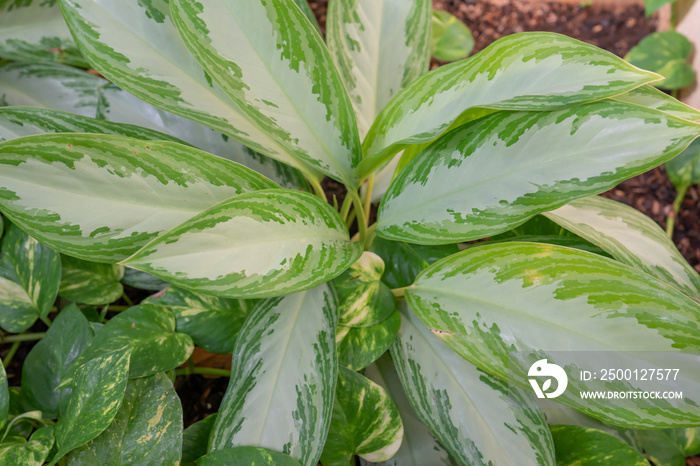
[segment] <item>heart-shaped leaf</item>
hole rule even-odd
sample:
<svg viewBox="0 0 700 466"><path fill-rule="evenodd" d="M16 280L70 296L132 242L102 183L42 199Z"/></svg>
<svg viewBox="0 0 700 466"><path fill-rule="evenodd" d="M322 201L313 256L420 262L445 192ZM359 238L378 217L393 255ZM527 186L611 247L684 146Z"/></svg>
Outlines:
<svg viewBox="0 0 700 466"><path fill-rule="evenodd" d="M340 365L357 372L368 366L386 352L395 339L399 330L401 319L398 311L394 311L391 316L382 322L368 327L348 327L339 325L338 332L336 339L338 348L338 360Z"/></svg>
<svg viewBox="0 0 700 466"><path fill-rule="evenodd" d="M615 464L633 466L649 466L649 464L641 453L629 446L619 439L607 433L593 429L589 429L573 426L553 426L551 430L555 445L557 462L557 466L572 466L584 464L592 466L605 466Z"/></svg>
<svg viewBox="0 0 700 466"><path fill-rule="evenodd" d="M119 299L124 291L120 282L124 274L124 267L112 264L103 264L81 260L63 255L61 259L61 279L59 291L59 296L70 301L94 305L109 304Z"/></svg>
<svg viewBox="0 0 700 466"><path fill-rule="evenodd" d="M693 49L693 45L688 38L678 32L669 30L648 35L636 46L630 50L625 59L638 67L658 73L667 79L653 84L658 88L668 90L680 89L691 84L695 81L695 73L692 66L689 62Z"/></svg>
<svg viewBox="0 0 700 466"><path fill-rule="evenodd" d="M474 46L474 39L470 29L456 17L447 11L439 10L434 10L432 18L432 56L441 61L454 61L466 58L471 52Z"/></svg>

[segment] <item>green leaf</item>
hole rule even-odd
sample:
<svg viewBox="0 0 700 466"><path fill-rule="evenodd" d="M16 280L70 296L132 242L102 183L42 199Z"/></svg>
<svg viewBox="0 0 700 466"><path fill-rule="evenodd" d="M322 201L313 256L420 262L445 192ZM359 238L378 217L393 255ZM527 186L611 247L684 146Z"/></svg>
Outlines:
<svg viewBox="0 0 700 466"><path fill-rule="evenodd" d="M0 187L0 210L21 227L32 232L39 240L63 253L82 259L98 262L114 262L128 257L152 239L219 202L243 192L275 187L274 183L247 168L193 148L164 141L146 142L120 136L89 134L44 134L3 142L0 146Z"/></svg>
<svg viewBox="0 0 700 466"><path fill-rule="evenodd" d="M23 332L33 325L36 320L47 316L56 298L59 286L61 270L59 255L51 249L29 236L17 227L10 224L0 244L2 252L0 256L0 327L11 333ZM3 189L0 188L0 197Z"/></svg>
<svg viewBox="0 0 700 466"><path fill-rule="evenodd" d="M5 1L0 4L0 56L4 59L20 61L43 62L58 62L88 68L87 64L76 47L58 6L55 1L28 0L30 1Z"/></svg>
<svg viewBox="0 0 700 466"><path fill-rule="evenodd" d="M299 466L301 464L286 454L264 448L249 446L242 446L234 448L215 451L203 457L197 462L197 466Z"/></svg>
<svg viewBox="0 0 700 466"><path fill-rule="evenodd" d="M0 446L0 464L7 465L40 466L44 464L54 443L54 426L46 426L37 430L31 437L29 441L20 443L14 443Z"/></svg>
<svg viewBox="0 0 700 466"><path fill-rule="evenodd" d="M337 317L337 299L330 285L322 285L311 290L279 298L273 298L260 302L248 316L235 344L230 383L220 408L210 439L209 451L248 445L253 445L286 452L305 466L316 466L329 429L337 371L335 339Z"/></svg>
<svg viewBox="0 0 700 466"><path fill-rule="evenodd" d="M144 302L163 306L175 315L177 332L191 336L195 344L210 352L225 354L232 354L235 340L246 317L256 303L252 300L236 300L219 298L192 292L171 286L159 297L149 298Z"/></svg>
<svg viewBox="0 0 700 466"><path fill-rule="evenodd" d="M404 435L400 447L395 456L383 463L387 466L457 466L457 462L447 453L419 418L411 406L402 387L395 367L388 353L365 370L365 375L380 386L384 388L397 405L404 427ZM371 466L368 462L362 461L363 466Z"/></svg>
<svg viewBox="0 0 700 466"><path fill-rule="evenodd" d="M67 374L68 367L87 346L92 336L89 324L82 312L74 305L70 305L62 310L55 319L43 339L34 346L27 356L22 368L22 388L21 395L24 407L31 410L40 410L44 418L58 418L61 399L66 405L71 392L71 388L56 389Z"/></svg>
<svg viewBox="0 0 700 466"><path fill-rule="evenodd" d="M367 173L407 145L429 142L441 135L467 110L481 108L525 111L558 109L617 95L658 79L657 75L639 70L610 53L567 37L551 33L536 32L515 34L500 39L470 59L439 68L417 80L395 98L379 115L363 144L364 151L368 157L358 169L358 173Z"/></svg>
<svg viewBox="0 0 700 466"><path fill-rule="evenodd" d="M217 414L214 414L194 423L184 430L183 438L182 459L181 466L195 466L196 461L207 454L208 441L217 416Z"/></svg>
<svg viewBox="0 0 700 466"><path fill-rule="evenodd" d="M177 464L181 460L183 428L183 416L181 404L171 382L166 375L161 373L148 377L129 381L120 408L110 426L97 437L81 447L71 452L68 457L68 465L93 465L118 466L128 464L138 465L153 464Z"/></svg>
<svg viewBox="0 0 700 466"><path fill-rule="evenodd" d="M143 377L176 368L187 361L194 348L193 340L187 335L175 332L176 319L166 307L145 303L130 308L110 319L73 363L71 372L81 365L103 354L130 349L131 355L129 378Z"/></svg>
<svg viewBox="0 0 700 466"><path fill-rule="evenodd" d="M697 139L679 155L666 163L665 167L668 175L677 190L689 187L700 182L700 139Z"/></svg>
<svg viewBox="0 0 700 466"><path fill-rule="evenodd" d="M341 366L339 371L331 426L321 459L324 466L349 466L355 454L371 462L381 462L393 457L399 448L403 437L403 426L399 412L395 404L382 387L361 375Z"/></svg>
<svg viewBox="0 0 700 466"><path fill-rule="evenodd" d="M60 0L60 4L69 27L86 59L103 75L111 81L143 101L172 113L205 125L240 141L257 152L274 157L283 162L303 168L287 151L257 126L249 122L241 109L215 84L190 53L180 37L170 15L168 0L124 0L117 3L106 3L94 0Z"/></svg>
<svg viewBox="0 0 700 466"><path fill-rule="evenodd" d="M700 275L687 263L674 244L655 222L635 209L605 198L595 196L577 200L552 212L544 213L544 216L572 232L598 245L619 261L638 269L674 287L689 296L700 300Z"/></svg>
<svg viewBox="0 0 700 466"><path fill-rule="evenodd" d="M416 79L428 71L430 56L430 34L431 4L429 0L336 0L329 2L327 17L327 36L328 46L348 92L357 116L360 138L364 137L378 114L394 96Z"/></svg>
<svg viewBox="0 0 700 466"><path fill-rule="evenodd" d="M358 371L368 366L388 350L398 333L401 320L399 312L395 311L387 319L380 323L365 328L356 328L339 325L338 332L336 339L338 350L338 360L340 365L352 370Z"/></svg>
<svg viewBox="0 0 700 466"><path fill-rule="evenodd" d="M432 18L432 41L431 46L432 52L432 56L441 61L454 61L466 58L471 52L474 46L474 39L470 29L462 22L458 18L446 11L434 10Z"/></svg>
<svg viewBox="0 0 700 466"><path fill-rule="evenodd" d="M635 435L647 456L656 466L686 466L685 455L683 447L670 436L667 431L661 430L648 431L642 430L636 430Z"/></svg>
<svg viewBox="0 0 700 466"><path fill-rule="evenodd" d="M182 142L177 139L164 133L137 126L94 119L57 110L33 107L2 107L0 111L0 142L21 137L47 133L91 133L120 135L145 140L169 140L173 142Z"/></svg>
<svg viewBox="0 0 700 466"><path fill-rule="evenodd" d="M83 445L96 437L109 427L119 410L127 385L129 369L129 348L115 352L102 354L84 364L76 372L73 382L73 390L70 396L67 410L55 426L55 435L58 451L54 457L52 465L69 452Z"/></svg>
<svg viewBox="0 0 700 466"><path fill-rule="evenodd" d="M673 288L629 266L586 252L557 246L531 243L505 243L469 249L438 262L423 272L406 294L409 304L427 326L460 355L486 372L528 388L527 373L535 358L567 368L569 387L556 401L611 424L631 428L686 427L700 423L696 392L700 393L698 372L690 368L697 362L691 352L700 350L699 304ZM658 382L653 389L682 391L685 398L677 400L622 399L611 405L607 399L585 400L578 396L581 391L611 390L643 390L644 382L581 381L574 377L582 367L671 367L679 369L677 379ZM509 352L528 355L509 359Z"/></svg>
<svg viewBox="0 0 700 466"><path fill-rule="evenodd" d="M315 15L307 0L293 0L294 3L299 7L306 18L310 21L319 34L321 34L321 30Z"/></svg>
<svg viewBox="0 0 700 466"><path fill-rule="evenodd" d="M380 206L377 233L385 238L425 244L444 244L483 238L500 233L523 223L537 213L554 209L576 199L608 190L623 180L644 172L672 158L700 134L700 125L655 110L618 102L604 101L552 112L501 112L487 116L448 133L409 164L392 183Z"/></svg>
<svg viewBox="0 0 700 466"><path fill-rule="evenodd" d="M667 79L653 84L658 88L668 90L680 89L691 84L695 81L695 73L689 61L693 48L692 43L683 35L674 31L664 31L651 34L642 39L640 43L629 51L625 58L630 63L643 69L650 70L663 76Z"/></svg>
<svg viewBox="0 0 700 466"><path fill-rule="evenodd" d="M649 17L655 12L665 5L669 3L675 3L676 0L644 0L646 16Z"/></svg>
<svg viewBox="0 0 700 466"><path fill-rule="evenodd" d="M68 66L46 63L24 63L19 62L3 65L0 69L0 102L5 106L26 106L55 108L64 111L88 117L94 117L98 99L96 90L99 85L104 84L104 80L87 72Z"/></svg>
<svg viewBox="0 0 700 466"><path fill-rule="evenodd" d="M692 121L700 120L700 111L681 102L670 96L666 93L659 90L650 85L645 85L623 94L613 97L611 100L638 105L659 110L670 114L677 117Z"/></svg>
<svg viewBox="0 0 700 466"><path fill-rule="evenodd" d="M65 255L61 257L62 268L59 295L63 298L71 301L93 305L109 304L119 299L124 291L120 282L124 274L124 267L119 265L95 263L73 258Z"/></svg>
<svg viewBox="0 0 700 466"><path fill-rule="evenodd" d="M411 285L414 281L417 275L431 264L440 259L459 252L459 247L455 244L450 245L428 246L391 241L378 237L372 242L371 251L382 258L386 266L382 280L391 288L401 288Z"/></svg>
<svg viewBox="0 0 700 466"><path fill-rule="evenodd" d="M215 206L156 239L122 264L149 273L187 289L230 298L257 298L283 295L313 287L336 277L357 260L362 252L362 244L349 241L347 228L337 212L328 204L308 193L286 190L268 190L236 196Z"/></svg>
<svg viewBox="0 0 700 466"><path fill-rule="evenodd" d="M168 287L168 283L150 274L126 267L122 283L131 287L144 290L155 291L160 291Z"/></svg>
<svg viewBox="0 0 700 466"><path fill-rule="evenodd" d="M562 425L567 425L597 429L617 437L626 443L639 451L642 451L634 436L635 430L622 428L605 423L566 406L556 403L552 403L545 400L539 400L538 404L545 416L549 426Z"/></svg>
<svg viewBox="0 0 700 466"><path fill-rule="evenodd" d="M4 428L9 414L10 400L10 392L9 392L7 376L5 369L1 360L0 362L0 429Z"/></svg>
<svg viewBox="0 0 700 466"><path fill-rule="evenodd" d="M615 465L636 466L649 466L649 464L640 453L626 444L621 440L607 433L594 429L590 429L573 426L553 426L551 430L556 450L557 466L576 466L580 465L601 466Z"/></svg>
<svg viewBox="0 0 700 466"><path fill-rule="evenodd" d="M233 0L225 2L206 2L171 0L170 5L174 21L191 52L251 123L266 133L288 152L303 163L352 187L358 186L352 171L361 159L361 148L353 109L340 77L320 36L301 11L291 0L283 0L272 2L252 2L248 0Z"/></svg>
<svg viewBox="0 0 700 466"><path fill-rule="evenodd" d="M387 285L381 282L381 278L384 272L384 263L378 255L370 252L364 252L360 259L356 262L338 278L334 282L338 295L340 304L339 313L339 324L349 327L367 327L378 324L386 319L394 312L395 306L394 295Z"/></svg>
<svg viewBox="0 0 700 466"><path fill-rule="evenodd" d="M534 402L531 395L484 372L463 359L443 343L425 327L403 301L401 330L398 338L391 351L403 387L413 407L421 419L430 429L449 453L462 464L489 464L554 465L553 445L544 417Z"/></svg>

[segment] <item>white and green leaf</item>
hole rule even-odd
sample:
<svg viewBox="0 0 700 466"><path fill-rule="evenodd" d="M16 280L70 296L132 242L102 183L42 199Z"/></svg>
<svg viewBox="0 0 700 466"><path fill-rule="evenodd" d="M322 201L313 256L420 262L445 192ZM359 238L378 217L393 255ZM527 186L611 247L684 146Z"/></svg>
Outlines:
<svg viewBox="0 0 700 466"><path fill-rule="evenodd" d="M551 112L500 112L487 116L448 133L411 162L394 180L379 209L377 233L388 239L426 244L444 244L477 239L497 234L521 224L538 213L557 208L576 199L608 190L623 180L644 172L671 159L700 135L700 125L655 110L618 102L604 101Z"/></svg>
<svg viewBox="0 0 700 466"><path fill-rule="evenodd" d="M399 330L401 319L398 311L394 311L388 318L377 324L367 327L351 327L339 325L336 338L338 353L338 361L340 365L355 371L360 371L371 364L387 351L395 339Z"/></svg>
<svg viewBox="0 0 700 466"><path fill-rule="evenodd" d="M188 47L209 74L238 106L249 121L277 142L285 150L303 163L352 187L358 186L353 171L361 156L360 143L353 109L340 77L320 36L298 7L290 0L282 0L270 3L244 0L216 0L204 2L172 0L170 4L174 21Z"/></svg>
<svg viewBox="0 0 700 466"><path fill-rule="evenodd" d="M129 381L120 408L110 426L97 437L81 447L71 452L67 458L67 465L90 466L98 464L108 466L135 465L176 464L180 461L182 452L183 421L182 407L179 398L167 376L163 373Z"/></svg>
<svg viewBox="0 0 700 466"><path fill-rule="evenodd" d="M197 463L197 466L299 466L300 463L287 454L269 449L251 446L241 446L235 448L219 450L214 451L201 458Z"/></svg>
<svg viewBox="0 0 700 466"><path fill-rule="evenodd" d="M119 410L127 385L129 370L129 350L125 349L117 352L102 354L91 360L77 370L73 383L73 390L70 396L67 410L55 425L54 435L56 440L57 450L51 465L56 464L63 456L93 439L109 427Z"/></svg>
<svg viewBox="0 0 700 466"><path fill-rule="evenodd" d="M21 395L23 406L28 409L41 411L44 418L59 418L61 404L66 405L71 392L70 388L57 389L66 375L68 367L87 346L93 335L88 320L74 304L62 309L43 338L32 348L26 358L22 367L22 386Z"/></svg>
<svg viewBox="0 0 700 466"><path fill-rule="evenodd" d="M340 305L339 312L339 324L349 327L368 327L380 323L386 319L394 312L395 306L394 296L390 288L381 281L385 266L383 260L377 255L371 252L364 252L358 261L354 264L333 282L338 293Z"/></svg>
<svg viewBox="0 0 700 466"><path fill-rule="evenodd" d="M406 292L406 297L412 308L429 328L460 355L484 371L528 388L527 373L534 361L543 359L566 368L569 374L576 374L583 365L601 367L672 367L680 369L677 379L654 382L652 387L640 381L605 382L596 380L585 382L570 376L567 389L556 401L611 424L629 428L669 428L693 426L700 422L697 393L700 393L700 375L691 368L698 364L694 353L700 349L700 305L675 289L632 267L591 253L552 245L532 243L502 243L469 249L438 262L424 271ZM620 399L613 406L606 399L586 400L578 396L579 392L594 390L641 390L675 390L684 392L684 398L675 400ZM511 353L521 355L509 359Z"/></svg>
<svg viewBox="0 0 700 466"><path fill-rule="evenodd" d="M121 281L124 274L124 267L119 265L90 262L63 255L61 259L61 279L59 291L59 296L70 301L94 305L108 304L117 300L123 295L124 291Z"/></svg>
<svg viewBox="0 0 700 466"><path fill-rule="evenodd" d="M187 335L175 332L176 321L172 313L166 307L145 303L130 308L110 319L92 339L87 347L76 359L68 370L68 374L72 374L78 367L103 354L126 350L131 352L130 372L128 377L133 378L142 377L174 369L187 361L194 348L193 340ZM62 383L65 385L70 381L68 376Z"/></svg>
<svg viewBox="0 0 700 466"><path fill-rule="evenodd" d="M635 209L614 201L601 197L595 196L576 200L554 211L548 212L543 215L570 231L598 245L618 260L642 271L676 288L688 296L700 300L700 275L687 263L674 244L655 222Z"/></svg>
<svg viewBox="0 0 700 466"><path fill-rule="evenodd" d="M412 407L403 389L393 362L388 353L365 370L365 375L370 379L385 389L397 406L404 426L404 435L400 447L395 456L383 463L387 466L422 466L426 465L443 466L457 466L458 464L445 450L418 416ZM363 466L371 466L371 464L361 460Z"/></svg>
<svg viewBox="0 0 700 466"><path fill-rule="evenodd" d="M330 285L322 285L311 290L282 297L261 301L248 316L234 346L230 383L218 414L210 439L210 451L252 445L285 452L305 466L316 466L330 426L337 375L337 359L335 345L337 318L337 299Z"/></svg>
<svg viewBox="0 0 700 466"><path fill-rule="evenodd" d="M659 110L670 114L674 116L692 121L700 120L700 111L675 99L666 93L655 88L651 85L645 85L623 94L617 95L611 100L638 105Z"/></svg>
<svg viewBox="0 0 700 466"><path fill-rule="evenodd" d="M649 464L641 453L614 436L599 430L574 426L560 426L553 426L551 430L556 450L557 466L577 466L583 464L593 466L621 465L632 466L649 466Z"/></svg>
<svg viewBox="0 0 700 466"><path fill-rule="evenodd" d="M156 239L123 263L128 266L147 272L183 288L229 298L256 298L278 296L314 287L338 276L359 258L362 252L361 244L349 241L347 228L337 212L328 204L308 193L279 189L261 191L240 195L215 206Z"/></svg>
<svg viewBox="0 0 700 466"><path fill-rule="evenodd" d="M427 425L443 446L460 464L478 465L487 464L554 465L554 451L551 437L545 419L530 394L490 375L460 357L427 329L405 303L402 307L402 322L399 337L391 351L402 385L411 404L422 421Z"/></svg>
<svg viewBox="0 0 700 466"><path fill-rule="evenodd" d="M430 34L432 6L430 0L331 0L328 5L327 22L327 37L328 47L352 102L356 114L360 137L364 138L376 117L391 99L413 81L428 71L430 59Z"/></svg>
<svg viewBox="0 0 700 466"><path fill-rule="evenodd" d="M658 75L637 69L610 53L593 46L558 34L536 32L515 34L500 39L475 56L463 61L441 67L417 80L385 107L371 128L363 144L367 158L357 170L362 174L368 173L406 145L429 142L443 133L468 110L481 108L528 111L552 110L611 97L660 79Z"/></svg>
<svg viewBox="0 0 700 466"><path fill-rule="evenodd" d="M31 232L42 242L61 252L81 259L99 262L115 262L131 255L152 239L221 201L244 192L277 187L274 183L247 168L191 147L165 141L147 142L120 136L89 134L44 134L3 142L0 146L0 210L18 225Z"/></svg>
<svg viewBox="0 0 700 466"><path fill-rule="evenodd" d="M253 300L237 300L220 298L196 293L171 286L157 297L148 298L145 302L151 304L157 304L165 307L175 316L177 332L189 335L197 346L214 353L227 354L232 353L236 338L246 317L257 302Z"/></svg>
<svg viewBox="0 0 700 466"><path fill-rule="evenodd" d="M60 284L61 266L59 254L10 223L0 243L1 252L0 259L0 327L11 334L26 331L35 321L48 315L56 298ZM0 196L2 196L2 188L0 188Z"/></svg>

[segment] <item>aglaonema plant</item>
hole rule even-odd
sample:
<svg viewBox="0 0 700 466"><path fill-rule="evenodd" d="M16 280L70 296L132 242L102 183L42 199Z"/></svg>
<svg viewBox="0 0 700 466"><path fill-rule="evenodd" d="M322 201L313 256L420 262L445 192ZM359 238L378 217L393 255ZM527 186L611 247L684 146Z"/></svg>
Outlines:
<svg viewBox="0 0 700 466"><path fill-rule="evenodd" d="M0 262L0 323L7 343L42 337L26 358L19 389L0 379L0 456L6 464L170 464L351 465L359 455L363 464L422 465L551 465L613 458L616 464L648 464L645 458L672 446L681 457L697 450L700 331L700 278L658 226L635 210L598 196L621 181L671 160L700 135L699 113L651 87L662 78L592 46L551 33L525 33L502 38L474 57L429 71L432 6L428 1L330 0L325 42L308 15L291 0L122 1L60 0L58 4L81 54L106 79L57 64L12 62L0 68L2 95L7 106L0 113L0 210L6 218ZM536 359L564 365L567 355L583 355L634 366L678 368L678 378L659 380L659 389L683 390L682 399L583 400L573 392L586 388L576 379L553 406L537 402L526 372ZM194 347L232 356L229 387L218 412L183 430L182 408L170 377L223 371L192 365ZM123 284L159 292L134 306L108 306L123 295ZM320 184L325 175L345 185L348 197L328 199ZM23 334L40 318L50 327L45 335ZM369 223L372 202L381 199L376 223ZM635 381L617 381L614 389L636 389Z"/></svg>

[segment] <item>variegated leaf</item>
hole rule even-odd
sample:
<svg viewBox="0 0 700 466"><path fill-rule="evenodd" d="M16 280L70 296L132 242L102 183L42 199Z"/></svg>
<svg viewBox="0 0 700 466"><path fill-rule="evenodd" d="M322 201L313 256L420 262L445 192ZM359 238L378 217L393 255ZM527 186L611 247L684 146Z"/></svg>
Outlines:
<svg viewBox="0 0 700 466"><path fill-rule="evenodd" d="M341 366L339 371L331 426L321 459L324 466L348 466L355 455L374 462L384 461L394 456L399 448L403 437L403 426L399 412L395 404L382 387L361 375Z"/></svg>
<svg viewBox="0 0 700 466"><path fill-rule="evenodd" d="M7 375L4 366L0 360L0 429L4 428L9 414L10 396L8 385Z"/></svg>
<svg viewBox="0 0 700 466"><path fill-rule="evenodd" d="M10 224L2 239L0 261L0 327L8 332L17 333L27 330L36 320L47 316L57 296L60 281L61 267L59 254L28 235L14 225ZM3 190L0 186L0 197Z"/></svg>
<svg viewBox="0 0 700 466"><path fill-rule="evenodd" d="M614 97L611 99L616 101L633 104L656 109L687 120L694 121L700 120L700 111L681 102L650 85L645 85Z"/></svg>
<svg viewBox="0 0 700 466"><path fill-rule="evenodd" d="M56 439L57 451L51 464L54 464L66 454L92 440L109 427L118 412L125 394L128 379L130 350L125 349L110 353L104 353L89 361L78 369L73 380L73 390L70 396L67 411L56 424L54 434Z"/></svg>
<svg viewBox="0 0 700 466"><path fill-rule="evenodd" d="M349 94L357 116L360 137L364 138L376 117L391 99L413 81L428 71L430 56L430 33L432 5L429 0L333 0L329 2L327 17L327 36L328 46Z"/></svg>
<svg viewBox="0 0 700 466"><path fill-rule="evenodd" d="M87 64L76 48L56 1L28 0L30 1L3 1L0 5L0 57L11 60L38 62L58 62L88 68Z"/></svg>
<svg viewBox="0 0 700 466"><path fill-rule="evenodd" d="M264 448L249 446L241 446L233 448L214 451L203 457L197 462L197 466L298 466L301 464L288 455L280 452Z"/></svg>
<svg viewBox="0 0 700 466"><path fill-rule="evenodd" d="M263 131L248 121L241 110L209 77L185 46L171 18L168 0L123 0L118 3L95 0L59 0L67 22L81 50L90 63L107 78L140 99L162 109L205 125L245 143L248 147L289 164L301 167L299 163Z"/></svg>
<svg viewBox="0 0 700 466"><path fill-rule="evenodd" d="M556 450L557 466L576 466L580 465L601 466L615 465L636 466L649 466L649 464L641 453L626 444L621 440L607 433L594 429L590 429L574 426L553 426L551 430Z"/></svg>
<svg viewBox="0 0 700 466"><path fill-rule="evenodd" d="M173 142L182 142L177 139L164 133L133 125L116 123L81 116L58 110L34 107L1 107L0 112L0 142L20 137L48 133L91 133L120 135L145 140L169 140Z"/></svg>
<svg viewBox="0 0 700 466"><path fill-rule="evenodd" d="M686 36L674 30L667 30L650 34L645 37L626 54L625 60L638 67L658 73L667 79L653 84L657 87L666 90L678 90L695 83L695 71L689 62L693 54L694 45Z"/></svg>
<svg viewBox="0 0 700 466"><path fill-rule="evenodd" d="M485 464L555 465L552 441L544 417L535 403L531 394L512 386L484 372L463 359L432 334L403 301L401 328L398 339L392 348L392 356L408 399L420 418L431 430L448 452L462 464L477 465Z"/></svg>
<svg viewBox="0 0 700 466"><path fill-rule="evenodd" d="M398 311L394 311L391 316L380 323L368 327L356 328L339 325L338 332L336 339L338 350L338 360L340 365L357 372L368 366L386 352L395 339L399 330L401 319Z"/></svg>
<svg viewBox="0 0 700 466"><path fill-rule="evenodd" d="M175 332L175 318L165 307L146 303L130 308L109 320L72 364L69 373L73 372L76 368L100 355L127 349L131 350L130 378L143 377L176 368L187 361L194 348L193 340L187 335Z"/></svg>
<svg viewBox="0 0 700 466"><path fill-rule="evenodd" d="M337 375L337 361L335 343L337 316L337 299L331 287L325 284L311 290L260 302L247 318L235 344L230 383L217 417L210 439L210 451L249 445L253 445L286 452L305 466L317 466L329 427Z"/></svg>
<svg viewBox="0 0 700 466"><path fill-rule="evenodd" d="M180 400L167 376L161 373L148 377L129 381L120 408L110 426L97 437L69 454L67 460L68 465L84 466L103 465L107 466L136 465L178 464L182 453L183 415Z"/></svg>
<svg viewBox="0 0 700 466"><path fill-rule="evenodd" d="M28 354L22 367L22 388L21 395L23 406L28 409L41 411L44 418L59 418L59 409L61 404L66 405L71 392L70 388L57 389L66 374L68 368L75 359L87 346L93 335L87 320L81 311L74 304L63 309L54 320L43 339L36 344Z"/></svg>
<svg viewBox="0 0 700 466"><path fill-rule="evenodd" d="M120 136L89 134L44 134L3 142L0 146L0 210L22 228L31 232L42 242L62 252L81 259L99 262L114 262L128 257L152 239L219 202L243 192L276 187L274 183L247 168L193 148L165 141L147 142Z"/></svg>
<svg viewBox="0 0 700 466"><path fill-rule="evenodd" d="M195 466L197 460L207 454L209 437L215 422L217 415L216 413L194 423L185 429L183 435L182 460L180 466Z"/></svg>
<svg viewBox="0 0 700 466"><path fill-rule="evenodd" d="M184 288L224 297L237 298L254 298L278 296L310 288L336 277L357 260L362 252L361 244L349 241L345 223L331 206L311 194L287 190L266 190L237 196L215 206L156 239L123 263L128 266L150 273Z"/></svg>
<svg viewBox="0 0 700 466"><path fill-rule="evenodd" d="M94 305L109 304L119 299L125 292L120 282L124 274L124 267L119 265L98 263L85 261L64 255L61 259L61 279L59 291L59 296L70 301Z"/></svg>
<svg viewBox="0 0 700 466"><path fill-rule="evenodd" d="M171 286L161 296L148 298L145 303L158 304L167 308L175 316L177 332L191 336L195 344L210 352L225 354L232 353L235 340L247 315L257 302L256 300L236 300L220 298L196 293Z"/></svg>
<svg viewBox="0 0 700 466"><path fill-rule="evenodd" d="M382 258L386 266L382 279L390 288L401 288L411 285L420 272L438 260L459 252L459 247L455 244L451 245L427 246L392 241L377 237L372 243L371 250Z"/></svg>
<svg viewBox="0 0 700 466"><path fill-rule="evenodd" d="M644 381L583 381L569 376L568 388L556 401L615 425L631 428L685 427L700 424L698 397L700 393L700 376L695 369L698 357L692 353L700 350L700 305L671 287L629 266L587 252L551 245L531 243L502 243L469 249L438 262L424 271L406 292L406 297L412 308L429 328L458 353L481 369L515 384L528 388L527 373L535 358L567 368L568 374L576 374L583 365L606 367L672 367L680 369L677 378L655 382L652 389L683 391L683 399L619 399L612 406L607 399L583 399L578 392L601 390L643 390Z"/></svg>
<svg viewBox="0 0 700 466"><path fill-rule="evenodd" d="M96 89L104 80L87 72L68 66L46 63L27 63L15 62L0 67L0 106L26 106L54 108L88 117L94 117L98 99Z"/></svg>
<svg viewBox="0 0 700 466"><path fill-rule="evenodd" d="M696 140L678 156L666 163L665 167L669 178L678 190L689 187L700 182L700 140Z"/></svg>
<svg viewBox="0 0 700 466"><path fill-rule="evenodd" d="M432 39L431 44L432 56L441 61L454 61L464 59L472 52L474 45L474 39L470 29L458 18L447 11L439 10L434 10L432 18Z"/></svg>
<svg viewBox="0 0 700 466"><path fill-rule="evenodd" d="M380 464L387 466L422 466L426 465L439 466L458 466L457 462L449 455L419 418L410 403L402 387L395 367L388 353L365 370L365 375L370 379L385 389L396 404L400 414L404 428L404 435L400 447L395 456ZM362 466L373 466L374 464L361 459Z"/></svg>
<svg viewBox="0 0 700 466"><path fill-rule="evenodd" d="M392 292L387 285L381 282L381 278L384 272L384 263L380 257L371 252L364 252L360 259L347 270L334 282L338 295L340 304L339 313L340 324L349 327L367 327L378 324L388 318L393 312L395 308L395 300Z"/></svg>
<svg viewBox="0 0 700 466"><path fill-rule="evenodd" d="M696 428L680 429L675 429L664 431L682 447L687 457L700 454L700 427L694 427Z"/></svg>
<svg viewBox="0 0 700 466"><path fill-rule="evenodd" d="M593 46L558 34L536 32L515 34L500 39L470 59L442 67L417 80L385 107L371 128L362 146L368 157L358 169L363 175L377 166L389 155L398 152L402 146L427 142L436 138L466 111L473 108L482 108L525 111L558 109L617 95L645 84L659 80L660 76L637 69L610 53Z"/></svg>
<svg viewBox="0 0 700 466"><path fill-rule="evenodd" d="M644 172L672 158L700 134L700 125L652 109L611 101L604 101L552 112L499 112L470 123L447 134L410 163L395 179L380 206L377 233L385 238L424 244L444 244L477 239L497 234L521 224L539 212L555 209L575 199L603 192L623 180Z"/></svg>
<svg viewBox="0 0 700 466"><path fill-rule="evenodd" d="M687 263L674 244L655 222L635 209L614 201L601 197L594 196L577 200L552 212L543 213L546 217L572 232L600 246L618 260L642 271L676 288L688 296L700 300L700 275Z"/></svg>
<svg viewBox="0 0 700 466"><path fill-rule="evenodd" d="M302 12L311 23L317 31L321 34L321 30L315 15L307 0L293 0L294 3L300 8Z"/></svg>
<svg viewBox="0 0 700 466"><path fill-rule="evenodd" d="M54 443L54 426L45 426L36 431L27 442L12 443L0 445L0 464L7 465L36 466L44 465L47 458Z"/></svg>
<svg viewBox="0 0 700 466"><path fill-rule="evenodd" d="M204 68L240 108L250 122L260 128L288 152L307 165L352 187L356 187L357 181L352 173L362 154L353 109L340 77L320 36L297 6L290 0L263 2L244 0L210 0L206 2L171 0L170 4L174 21L187 45Z"/></svg>

